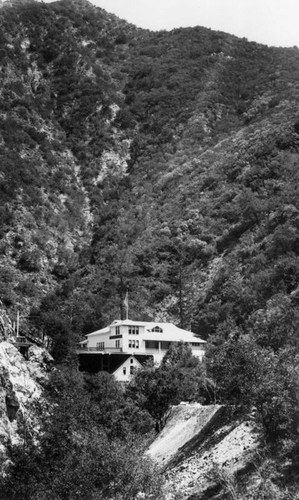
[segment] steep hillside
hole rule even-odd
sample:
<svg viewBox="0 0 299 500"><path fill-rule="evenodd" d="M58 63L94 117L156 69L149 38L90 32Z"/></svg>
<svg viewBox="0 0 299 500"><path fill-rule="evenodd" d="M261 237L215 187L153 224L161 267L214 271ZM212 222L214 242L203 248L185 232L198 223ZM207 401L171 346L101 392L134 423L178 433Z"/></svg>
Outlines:
<svg viewBox="0 0 299 500"><path fill-rule="evenodd" d="M139 29L85 2L65 1L48 4L31 3L10 5L1 9L1 242L1 299L11 317L20 309L23 317L22 329L44 330L55 342L61 358L81 334L120 315L125 291L129 288L131 317L170 319L207 337L221 331L222 337L254 334L261 344L277 348L294 342L298 314L296 306L299 274L298 259L298 150L299 142L298 87L299 53L297 49L270 48L200 27L153 33Z"/></svg>
<svg viewBox="0 0 299 500"><path fill-rule="evenodd" d="M258 464L257 456L260 451L260 430L254 423L250 415L240 415L231 407L223 407L219 405L202 406L198 404L189 404L185 403L171 409L167 418L166 424L162 432L151 445L147 453L163 468L167 486L167 500L176 499L210 500L214 498L247 498L244 484L248 483L252 471ZM258 480L255 488L258 490Z"/></svg>
<svg viewBox="0 0 299 500"><path fill-rule="evenodd" d="M170 410L165 417L166 421L162 431L157 437L155 441L151 444L147 452L153 458L165 469L170 465L179 461L178 457L182 456L180 452L184 447L188 443L199 434L206 425L218 414L223 414L221 405L215 405L203 406L198 403L190 404L182 402L179 406L172 406Z"/></svg>
<svg viewBox="0 0 299 500"><path fill-rule="evenodd" d="M90 244L93 236L94 214L93 194L101 169L106 170L117 159L121 171L128 155L128 141L118 136L110 123L117 109L118 94L124 77L117 69L124 52L121 36L123 23L90 5L66 3L46 5L30 3L3 7L0 13L1 33L1 116L0 120L1 190L1 258L0 263L1 299L14 320L18 308L21 312L22 328L44 328L38 311L41 300L90 260ZM34 324L25 320L29 316L37 319ZM137 31L128 26L126 31Z"/></svg>

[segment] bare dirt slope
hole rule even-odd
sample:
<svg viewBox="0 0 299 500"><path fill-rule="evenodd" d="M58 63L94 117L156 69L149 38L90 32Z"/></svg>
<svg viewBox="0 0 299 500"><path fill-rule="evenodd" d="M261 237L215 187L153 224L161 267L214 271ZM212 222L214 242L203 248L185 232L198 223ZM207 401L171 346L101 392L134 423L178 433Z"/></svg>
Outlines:
<svg viewBox="0 0 299 500"><path fill-rule="evenodd" d="M151 457L161 465L166 466L177 454L180 449L200 432L216 413L220 410L221 406L219 405L203 406L198 403L190 404L181 403L180 405L172 407L166 421L166 425L156 439L149 448L148 453Z"/></svg>
<svg viewBox="0 0 299 500"><path fill-rule="evenodd" d="M182 500L187 499L200 500L218 498L219 492L234 487L237 476L248 468L259 443L259 433L250 416L246 418L239 415L234 408L217 405L203 406L199 404L182 404L171 409L165 426L163 430L149 448L148 453L157 463L163 467L168 483L167 488L169 500L176 499Z"/></svg>

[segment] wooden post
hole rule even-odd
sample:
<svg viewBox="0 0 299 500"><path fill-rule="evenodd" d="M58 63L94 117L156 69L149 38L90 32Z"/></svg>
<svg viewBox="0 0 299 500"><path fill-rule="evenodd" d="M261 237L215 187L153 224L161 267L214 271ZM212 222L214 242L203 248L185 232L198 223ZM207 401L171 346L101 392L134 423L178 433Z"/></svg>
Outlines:
<svg viewBox="0 0 299 500"><path fill-rule="evenodd" d="M18 338L19 334L19 319L20 321L19 309L17 312L17 333L16 331L17 335L16 335Z"/></svg>

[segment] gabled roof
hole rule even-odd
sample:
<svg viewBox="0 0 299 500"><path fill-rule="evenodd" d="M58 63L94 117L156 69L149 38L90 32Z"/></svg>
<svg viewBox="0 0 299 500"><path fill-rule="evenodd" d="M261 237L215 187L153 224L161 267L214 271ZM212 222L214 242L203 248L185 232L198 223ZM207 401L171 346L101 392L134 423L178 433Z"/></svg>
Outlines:
<svg viewBox="0 0 299 500"><path fill-rule="evenodd" d="M161 333L152 330L156 327L160 327L163 331L163 340L167 341L172 340L178 341L183 340L186 342L193 342L206 343L205 341L195 336L193 332L182 329L171 323L160 323L154 322L156 323L148 323L145 332L144 338L147 340L156 340L160 336L161 340Z"/></svg>
<svg viewBox="0 0 299 500"><path fill-rule="evenodd" d="M145 332L143 336L144 340L150 340L154 341L156 340L169 341L173 341L178 342L181 340L191 343L192 342L202 343L206 343L205 341L196 336L191 332L177 327L171 323L152 323L147 325ZM152 331L156 326L160 327L164 332L158 332Z"/></svg>
<svg viewBox="0 0 299 500"><path fill-rule="evenodd" d="M91 354L86 354L83 352L79 354L79 371L86 371L92 373L96 373L102 370L112 374L126 362L131 357L136 359L140 365L144 365L148 361L154 357L152 355L144 354L112 353L114 354L104 353Z"/></svg>
<svg viewBox="0 0 299 500"><path fill-rule="evenodd" d="M94 336L104 333L109 333L110 329L110 326L103 328L99 330L98 330L86 335L86 337Z"/></svg>
<svg viewBox="0 0 299 500"><path fill-rule="evenodd" d="M104 328L91 333L87 335L87 337L96 336L100 334L109 333L111 327L119 326L123 325L130 326L140 326L145 327L145 332L143 336L144 340L159 340L177 342L181 340L189 343L193 342L205 344L206 342L193 334L192 332L176 327L173 323L155 322L151 322L133 321L128 319L126 320L116 320L108 326ZM156 332L152 330L157 327L161 328L162 332Z"/></svg>
<svg viewBox="0 0 299 500"><path fill-rule="evenodd" d="M111 362L110 363L110 373L115 373L118 369L122 367L125 362L130 358L135 358L135 359L140 367L144 366L149 360L153 360L153 356L151 355L141 354L137 354L133 353L135 354L128 354L130 355L122 354L118 354L120 355L114 354L110 355Z"/></svg>

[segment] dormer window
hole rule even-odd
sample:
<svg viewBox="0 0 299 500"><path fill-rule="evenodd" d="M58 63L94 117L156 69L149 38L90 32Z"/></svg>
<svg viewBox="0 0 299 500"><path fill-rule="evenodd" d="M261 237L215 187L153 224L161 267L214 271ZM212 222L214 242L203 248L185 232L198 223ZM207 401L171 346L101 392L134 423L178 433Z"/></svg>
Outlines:
<svg viewBox="0 0 299 500"><path fill-rule="evenodd" d="M163 329L161 327L157 326L153 327L155 328L152 328L151 332L152 330L152 332L163 333Z"/></svg>

